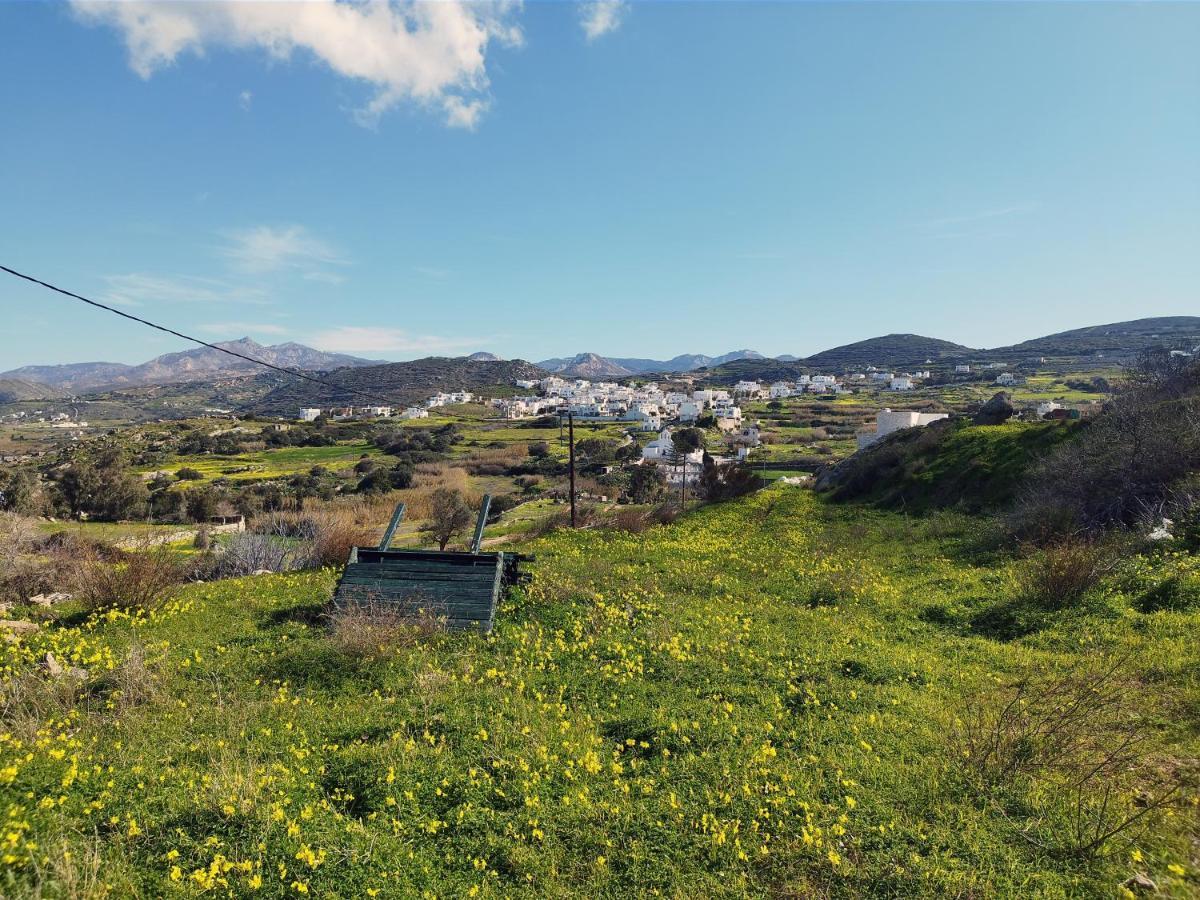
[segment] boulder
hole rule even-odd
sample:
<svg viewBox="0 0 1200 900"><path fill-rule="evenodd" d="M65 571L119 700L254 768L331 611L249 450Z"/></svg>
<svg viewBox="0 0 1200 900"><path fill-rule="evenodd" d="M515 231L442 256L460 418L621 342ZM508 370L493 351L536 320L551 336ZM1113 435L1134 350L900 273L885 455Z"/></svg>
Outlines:
<svg viewBox="0 0 1200 900"><path fill-rule="evenodd" d="M87 679L88 673L86 669L72 666L63 666L58 660L53 653L47 652L44 657L41 665L50 677L67 677L74 680L83 681Z"/></svg>
<svg viewBox="0 0 1200 900"><path fill-rule="evenodd" d="M1016 411L1010 396L1007 392L1002 391L996 393L988 402L983 405L975 415L973 419L974 424L987 426L1003 424L1015 415Z"/></svg>
<svg viewBox="0 0 1200 900"><path fill-rule="evenodd" d="M50 607L56 604L71 600L71 595L64 592L54 592L46 594L39 594L29 598L28 603L45 607Z"/></svg>
<svg viewBox="0 0 1200 900"><path fill-rule="evenodd" d="M1122 886L1132 893L1139 894L1151 894L1159 892L1157 885L1153 880L1143 873L1139 872L1129 878L1122 883Z"/></svg>
<svg viewBox="0 0 1200 900"><path fill-rule="evenodd" d="M39 627L36 623L20 620L0 620L0 630L4 631L3 637L6 640L12 641L19 640L20 636L28 635L38 631Z"/></svg>

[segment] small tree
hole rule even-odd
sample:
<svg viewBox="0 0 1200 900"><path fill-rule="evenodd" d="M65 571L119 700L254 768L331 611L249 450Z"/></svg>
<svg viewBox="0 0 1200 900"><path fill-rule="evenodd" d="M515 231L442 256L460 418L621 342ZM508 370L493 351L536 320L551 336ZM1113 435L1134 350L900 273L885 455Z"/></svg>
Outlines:
<svg viewBox="0 0 1200 900"><path fill-rule="evenodd" d="M437 542L440 550L444 550L452 538L461 532L472 522L472 512L461 492L451 488L441 487L434 491L430 499L430 515L420 530Z"/></svg>
<svg viewBox="0 0 1200 900"><path fill-rule="evenodd" d="M659 468L653 465L640 465L632 468L630 473L627 494L631 501L638 504L651 503L661 498L666 486L666 481L665 477Z"/></svg>

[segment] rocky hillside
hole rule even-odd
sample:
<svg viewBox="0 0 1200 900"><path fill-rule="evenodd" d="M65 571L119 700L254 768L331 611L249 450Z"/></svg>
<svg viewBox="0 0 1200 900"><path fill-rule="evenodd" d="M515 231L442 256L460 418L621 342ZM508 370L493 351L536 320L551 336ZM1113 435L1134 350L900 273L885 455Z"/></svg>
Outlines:
<svg viewBox="0 0 1200 900"><path fill-rule="evenodd" d="M0 403L8 403L48 399L57 399L63 396L62 392L48 386L18 379L8 378L0 378Z"/></svg>

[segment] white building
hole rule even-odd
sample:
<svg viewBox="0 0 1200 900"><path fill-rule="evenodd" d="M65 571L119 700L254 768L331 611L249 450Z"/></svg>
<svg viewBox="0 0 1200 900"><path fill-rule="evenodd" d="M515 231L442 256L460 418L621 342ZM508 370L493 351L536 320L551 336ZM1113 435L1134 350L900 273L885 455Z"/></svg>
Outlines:
<svg viewBox="0 0 1200 900"><path fill-rule="evenodd" d="M780 381L772 384L769 389L769 395L771 399L778 399L790 397L795 393L792 383Z"/></svg>
<svg viewBox="0 0 1200 900"><path fill-rule="evenodd" d="M321 409L317 408L300 408L299 421L310 422L315 421L321 414Z"/></svg>
<svg viewBox="0 0 1200 900"><path fill-rule="evenodd" d="M1037 416L1040 420L1050 413L1057 410L1063 409L1062 405L1052 401L1044 401L1039 403L1036 409Z"/></svg>
<svg viewBox="0 0 1200 900"><path fill-rule="evenodd" d="M957 364L954 370L956 374L969 374L971 371L971 366L968 364Z"/></svg>
<svg viewBox="0 0 1200 900"><path fill-rule="evenodd" d="M733 391L735 395L742 395L751 397L755 397L760 394L762 389L760 383L757 381L742 380L735 385Z"/></svg>
<svg viewBox="0 0 1200 900"><path fill-rule="evenodd" d="M388 406L370 406L361 408L360 414L366 417L381 418L390 417L392 414L392 407Z"/></svg>
<svg viewBox="0 0 1200 900"><path fill-rule="evenodd" d="M429 414L427 409L417 406L409 406L399 416L403 419L412 419L427 418Z"/></svg>
<svg viewBox="0 0 1200 900"><path fill-rule="evenodd" d="M914 389L914 383L911 377L905 376L897 376L892 379L889 384L889 389L893 391L908 391Z"/></svg>
<svg viewBox="0 0 1200 900"><path fill-rule="evenodd" d="M1017 384L1017 378L1013 373L1005 372L996 377L994 384L1002 386L1011 386Z"/></svg>
<svg viewBox="0 0 1200 900"><path fill-rule="evenodd" d="M873 444L887 435L906 428L923 427L937 421L949 418L949 414L941 413L922 413L915 411L894 411L886 407L878 412L877 417L876 428L874 432L860 432L857 436L858 449L862 449Z"/></svg>

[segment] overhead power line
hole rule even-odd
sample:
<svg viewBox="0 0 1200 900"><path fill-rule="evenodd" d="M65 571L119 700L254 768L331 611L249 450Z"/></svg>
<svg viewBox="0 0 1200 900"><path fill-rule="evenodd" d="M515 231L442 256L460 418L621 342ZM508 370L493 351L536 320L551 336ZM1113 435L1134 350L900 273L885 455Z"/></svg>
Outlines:
<svg viewBox="0 0 1200 900"><path fill-rule="evenodd" d="M132 321L199 345L287 375L313 382L329 389L359 396L376 403L378 398L350 386L332 384L325 380L296 370L274 364L189 335L131 314L57 286L0 264L0 270L16 277Z"/></svg>

